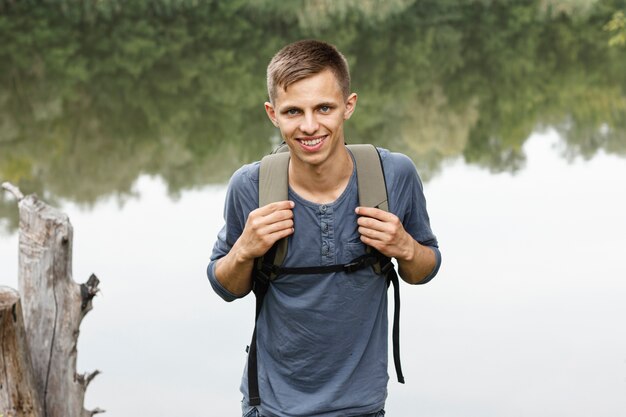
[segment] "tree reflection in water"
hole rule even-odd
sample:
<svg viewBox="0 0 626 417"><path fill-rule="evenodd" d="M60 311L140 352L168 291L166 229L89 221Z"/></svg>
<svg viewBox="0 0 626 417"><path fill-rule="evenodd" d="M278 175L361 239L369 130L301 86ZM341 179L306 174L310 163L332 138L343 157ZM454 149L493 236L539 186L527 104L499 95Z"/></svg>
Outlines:
<svg viewBox="0 0 626 417"><path fill-rule="evenodd" d="M373 143L411 155L426 181L439 172L444 160L459 158L495 172L522 170L526 158L521 148L532 132L554 126L562 137L562 153L567 159L591 158L600 151L626 156L626 49L608 44L612 34L602 29L618 10L626 8L625 1L600 0L580 9L570 5L577 2L535 1L518 2L412 1L279 2L260 0L247 4L240 2L195 1L81 2L69 0L59 2L0 2L0 179L14 182L26 192L35 192L52 202L62 198L89 206L102 197L116 195L122 200L133 196L132 186L141 173L163 177L173 198L183 190L211 183L225 183L236 168L267 153L279 138L263 112L265 67L274 52L289 41L313 36L336 44L347 55L353 70L353 89L360 94L359 106L347 129L348 141ZM17 225L15 205L0 194L0 216L12 231Z"/></svg>

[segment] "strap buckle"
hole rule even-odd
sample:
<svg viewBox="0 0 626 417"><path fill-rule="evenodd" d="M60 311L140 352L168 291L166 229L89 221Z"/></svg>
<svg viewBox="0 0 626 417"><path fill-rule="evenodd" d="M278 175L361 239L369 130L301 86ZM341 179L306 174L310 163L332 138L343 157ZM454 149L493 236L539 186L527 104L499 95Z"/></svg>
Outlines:
<svg viewBox="0 0 626 417"><path fill-rule="evenodd" d="M387 258L387 262L383 265L381 265L381 274L383 275L387 275L392 268L394 267L392 262L391 259Z"/></svg>
<svg viewBox="0 0 626 417"><path fill-rule="evenodd" d="M348 273L351 273L363 268L374 265L378 262L378 258L372 254L366 254L355 259L347 264L343 265L343 270Z"/></svg>
<svg viewBox="0 0 626 417"><path fill-rule="evenodd" d="M359 261L354 261L344 265L343 264L343 268L346 273L351 273L361 269L362 261L362 259L357 260Z"/></svg>
<svg viewBox="0 0 626 417"><path fill-rule="evenodd" d="M258 269L256 272L255 276L256 280L257 281L262 284L268 284L270 281L270 276L265 269Z"/></svg>
<svg viewBox="0 0 626 417"><path fill-rule="evenodd" d="M263 260L261 260L256 266L254 271L255 279L262 284L266 285L270 283L276 276L279 272L279 268L275 265L268 263Z"/></svg>

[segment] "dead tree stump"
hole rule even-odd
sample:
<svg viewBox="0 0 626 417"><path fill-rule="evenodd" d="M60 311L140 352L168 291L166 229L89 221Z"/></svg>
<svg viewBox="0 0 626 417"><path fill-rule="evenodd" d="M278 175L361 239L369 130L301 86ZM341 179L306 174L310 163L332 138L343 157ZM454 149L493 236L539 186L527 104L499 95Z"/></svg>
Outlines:
<svg viewBox="0 0 626 417"><path fill-rule="evenodd" d="M86 283L80 285L72 280L72 244L73 230L67 215L45 204L34 195L22 196L20 192L10 185L2 184L19 199L19 261L18 282L23 311L25 328L32 362L35 389L41 395L41 404L46 417L90 417L104 410L85 410L83 404L87 386L100 371L79 375L76 371L77 345L80 324L83 318L92 308L91 300L98 291L98 278L93 274Z"/></svg>
<svg viewBox="0 0 626 417"><path fill-rule="evenodd" d="M11 416L38 417L43 417L40 397L35 387L31 362L22 315L21 303L17 291L5 286L0 286L0 415L7 417Z"/></svg>

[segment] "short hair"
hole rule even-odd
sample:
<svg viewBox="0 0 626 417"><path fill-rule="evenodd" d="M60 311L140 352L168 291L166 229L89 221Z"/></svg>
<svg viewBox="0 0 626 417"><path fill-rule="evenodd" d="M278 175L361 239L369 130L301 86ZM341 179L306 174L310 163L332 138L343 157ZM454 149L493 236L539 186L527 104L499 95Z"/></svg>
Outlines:
<svg viewBox="0 0 626 417"><path fill-rule="evenodd" d="M350 78L348 62L335 46L318 40L300 40L284 47L274 55L267 68L267 85L269 98L272 103L276 96L277 86L286 90L288 86L298 81L328 69L335 75L345 99L350 95Z"/></svg>

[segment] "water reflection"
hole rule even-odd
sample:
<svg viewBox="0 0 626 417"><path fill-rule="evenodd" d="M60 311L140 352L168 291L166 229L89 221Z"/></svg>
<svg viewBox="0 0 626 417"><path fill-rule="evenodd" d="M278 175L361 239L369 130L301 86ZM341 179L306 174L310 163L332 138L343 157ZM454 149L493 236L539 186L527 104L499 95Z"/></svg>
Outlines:
<svg viewBox="0 0 626 417"><path fill-rule="evenodd" d="M89 207L101 198L116 195L122 200L132 197L132 185L141 173L162 177L174 198L183 190L225 181L241 163L254 160L271 149L274 132L260 105L265 100L264 69L272 54L288 40L317 36L336 44L347 54L353 68L354 88L360 95L359 107L348 128L349 141L368 142L409 153L427 181L439 172L444 160L459 157L495 172L522 170L526 159L522 147L532 132L555 126L564 138L563 155L569 159L579 156L590 158L600 150L622 156L626 154L626 49L608 46L611 34L602 29L617 9L611 1L596 1L584 8L561 7L558 1L495 2L427 1L396 0L380 5L377 1L313 2L278 2L259 0L246 4L239 2L100 2L78 8L72 0L56 3L2 3L0 24L0 178L16 183L26 192L37 192L53 203L63 198ZM12 230L16 225L14 205L0 197L0 215Z"/></svg>

